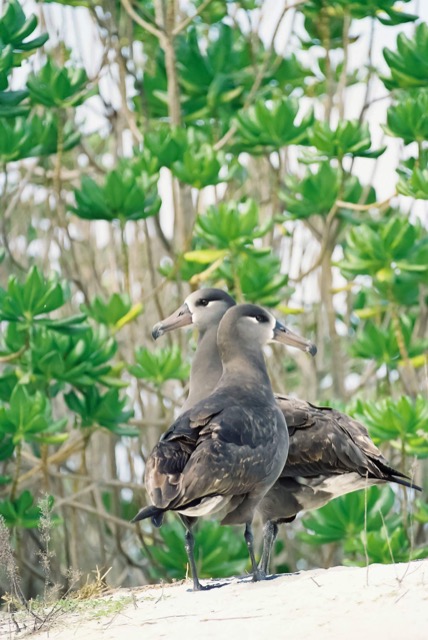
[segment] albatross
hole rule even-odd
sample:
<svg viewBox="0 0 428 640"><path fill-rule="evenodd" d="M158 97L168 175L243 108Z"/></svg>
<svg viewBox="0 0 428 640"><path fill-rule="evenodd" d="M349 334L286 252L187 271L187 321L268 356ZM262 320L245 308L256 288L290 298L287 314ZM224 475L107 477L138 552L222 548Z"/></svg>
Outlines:
<svg viewBox="0 0 428 640"><path fill-rule="evenodd" d="M336 497L376 484L392 482L419 490L404 474L390 466L370 437L366 428L359 422L344 413L329 407L321 407L300 399L276 395L276 402L285 418L289 434L289 449L280 476L257 507L263 521L263 550L259 568L262 576L268 574L272 548L278 533L278 524L292 522L300 511L318 509ZM219 324L226 311L236 304L233 298L221 289L208 288L198 290L189 295L179 309L153 327L152 334L155 340L168 331L192 324L199 330L199 337L191 368L189 391L185 407L190 407L211 392L222 374L222 365L218 351L216 337ZM317 348L294 334L286 343L315 354Z"/></svg>
<svg viewBox="0 0 428 640"><path fill-rule="evenodd" d="M222 524L245 524L245 541L249 551L254 581L263 577L255 561L251 523L257 505L281 473L288 450L288 433L284 416L275 400L267 372L262 347L270 340L288 341L291 332L260 306L245 304L229 307L219 322L216 341L220 374L214 391L180 415L155 446L146 463L144 483L153 505L144 508L134 517L134 522L150 517L155 526L160 526L165 512L173 511L179 514L186 528L185 545L192 573L194 590L205 589L199 582L194 556L194 542L192 527L198 517L222 513Z"/></svg>

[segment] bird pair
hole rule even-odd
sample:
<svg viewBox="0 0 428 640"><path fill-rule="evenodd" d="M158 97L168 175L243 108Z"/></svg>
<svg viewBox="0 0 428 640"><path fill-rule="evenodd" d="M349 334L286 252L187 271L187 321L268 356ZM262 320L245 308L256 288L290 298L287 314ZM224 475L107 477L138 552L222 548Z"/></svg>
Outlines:
<svg viewBox="0 0 428 640"><path fill-rule="evenodd" d="M270 313L254 305L237 305L229 295L218 289L202 289L191 294L177 311L153 327L154 339L168 331L191 324L199 328L199 339L192 365L188 397L180 415L153 450L146 464L145 483L153 505L140 510L134 521L150 517L156 526L160 526L166 510L178 512L186 528L186 545L195 591L203 588L198 579L194 557L193 525L199 516L223 512L222 524L245 524L245 535L255 581L262 578L268 573L271 551L280 523L292 521L301 510L318 508L337 496L375 484L390 482L413 486L404 475L391 467L371 440L365 427L345 414L326 407L318 407L301 400L273 395L261 349L268 340L281 341L315 354L316 347L277 322ZM263 553L259 568L255 560L251 524L256 508L261 515L264 525Z"/></svg>

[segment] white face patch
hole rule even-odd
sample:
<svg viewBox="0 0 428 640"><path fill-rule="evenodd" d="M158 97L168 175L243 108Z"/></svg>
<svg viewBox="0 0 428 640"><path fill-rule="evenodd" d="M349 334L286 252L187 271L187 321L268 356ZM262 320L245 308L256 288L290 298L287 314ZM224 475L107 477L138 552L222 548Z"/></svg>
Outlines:
<svg viewBox="0 0 428 640"><path fill-rule="evenodd" d="M276 322L275 318L269 314L269 323L267 322L259 322L256 317L252 316L247 316L246 319L258 325L268 327L269 325L272 331L272 338Z"/></svg>
<svg viewBox="0 0 428 640"><path fill-rule="evenodd" d="M192 299L191 301L192 295L191 295L187 297L184 302L187 306L191 314L193 314L195 310L195 306L193 304Z"/></svg>
<svg viewBox="0 0 428 640"><path fill-rule="evenodd" d="M208 308L212 303L218 301L212 300L208 300L205 306L195 304L196 301L204 298L199 292L197 296L193 293L188 296L185 300L185 304L187 304L189 310L192 315L198 312L198 310L202 310Z"/></svg>

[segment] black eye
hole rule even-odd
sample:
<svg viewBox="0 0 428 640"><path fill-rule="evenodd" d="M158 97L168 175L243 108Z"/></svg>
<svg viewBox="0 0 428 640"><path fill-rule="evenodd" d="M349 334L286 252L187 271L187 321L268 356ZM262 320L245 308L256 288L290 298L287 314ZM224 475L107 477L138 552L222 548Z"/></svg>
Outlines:
<svg viewBox="0 0 428 640"><path fill-rule="evenodd" d="M263 323L268 322L268 318L264 315L258 314L260 315L255 316L255 319L258 321L256 322Z"/></svg>
<svg viewBox="0 0 428 640"><path fill-rule="evenodd" d="M198 301L198 305L201 306L205 307L208 306L209 302L207 299L201 299Z"/></svg>

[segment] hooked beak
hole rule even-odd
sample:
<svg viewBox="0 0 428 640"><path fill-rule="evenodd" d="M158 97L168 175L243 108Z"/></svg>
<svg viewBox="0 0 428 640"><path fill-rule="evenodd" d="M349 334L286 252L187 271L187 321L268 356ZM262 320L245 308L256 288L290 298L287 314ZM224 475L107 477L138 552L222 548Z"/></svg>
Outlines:
<svg viewBox="0 0 428 640"><path fill-rule="evenodd" d="M273 340L291 346L293 346L301 350L309 353L313 356L315 356L317 352L317 348L315 344L305 339L296 333L295 333L279 322L277 321L273 331Z"/></svg>
<svg viewBox="0 0 428 640"><path fill-rule="evenodd" d="M188 306L185 303L172 314L165 319L155 324L152 330L152 338L155 340L167 332L182 327L192 324L193 318Z"/></svg>

